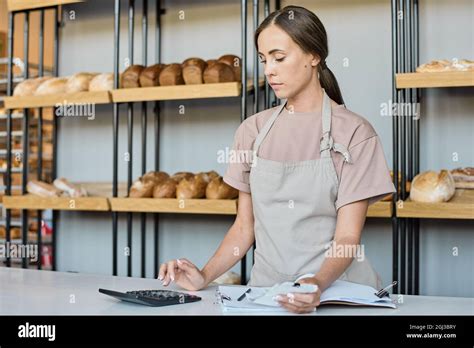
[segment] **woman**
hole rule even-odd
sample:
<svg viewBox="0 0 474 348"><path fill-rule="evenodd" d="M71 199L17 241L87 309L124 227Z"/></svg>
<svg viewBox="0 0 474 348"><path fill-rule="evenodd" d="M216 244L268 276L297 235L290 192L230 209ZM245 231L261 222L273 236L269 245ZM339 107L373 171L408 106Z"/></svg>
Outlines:
<svg viewBox="0 0 474 348"><path fill-rule="evenodd" d="M340 279L380 287L380 279L365 257L355 259L355 254L347 251L361 250L360 240L368 206L386 195L395 191L378 136L368 121L346 109L335 77L325 62L328 52L327 36L324 27L316 15L304 8L296 6L288 6L271 14L264 20L255 33L255 41L266 77L277 97L282 99L281 105L258 113L246 119L235 132L234 150L238 152L253 151L254 156L250 162L229 164L224 181L239 190L238 210L236 219L216 252L201 271L187 259L173 260L161 265L158 279L166 286L172 281L188 290L200 290L235 265L256 241L255 262L251 273L249 286L270 286L284 281L317 284L317 293L283 294L275 299L280 305L293 312L299 313L312 312L319 304L320 294L336 280Z"/></svg>

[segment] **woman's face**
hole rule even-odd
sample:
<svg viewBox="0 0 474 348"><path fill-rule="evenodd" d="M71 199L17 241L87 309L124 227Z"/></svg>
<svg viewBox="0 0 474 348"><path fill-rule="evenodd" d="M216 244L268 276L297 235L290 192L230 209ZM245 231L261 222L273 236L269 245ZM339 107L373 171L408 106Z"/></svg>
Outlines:
<svg viewBox="0 0 474 348"><path fill-rule="evenodd" d="M296 95L317 78L314 67L319 63L318 57L304 52L291 38L287 33L275 25L270 25L261 32L258 38L259 56L261 61L264 65L264 73L268 82L273 89L277 98L291 98Z"/></svg>

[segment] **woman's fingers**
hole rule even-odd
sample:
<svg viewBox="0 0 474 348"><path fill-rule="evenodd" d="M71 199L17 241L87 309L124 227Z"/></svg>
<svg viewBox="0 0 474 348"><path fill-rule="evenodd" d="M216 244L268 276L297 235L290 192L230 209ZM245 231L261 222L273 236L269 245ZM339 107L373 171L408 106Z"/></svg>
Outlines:
<svg viewBox="0 0 474 348"><path fill-rule="evenodd" d="M162 281L163 281L166 275L167 265L168 264L164 263L162 264L161 265L159 271L158 279Z"/></svg>
<svg viewBox="0 0 474 348"><path fill-rule="evenodd" d="M292 312L300 314L305 313L309 313L315 311L315 308L317 307L311 306L299 306L292 303L284 302L279 302L281 306Z"/></svg>
<svg viewBox="0 0 474 348"><path fill-rule="evenodd" d="M170 282L174 281L175 277L175 275L176 261L174 260L170 261L166 264L167 269L166 274L166 275L163 281L163 285L165 286L169 285Z"/></svg>

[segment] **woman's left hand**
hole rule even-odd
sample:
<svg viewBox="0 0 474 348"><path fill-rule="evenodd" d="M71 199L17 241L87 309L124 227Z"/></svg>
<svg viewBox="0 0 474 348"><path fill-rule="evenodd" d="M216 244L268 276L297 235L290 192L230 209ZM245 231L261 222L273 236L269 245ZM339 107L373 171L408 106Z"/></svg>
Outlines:
<svg viewBox="0 0 474 348"><path fill-rule="evenodd" d="M309 313L314 312L316 307L320 305L320 298L321 292L319 286L314 278L303 278L298 281L298 283L302 284L304 283L317 285L318 287L317 291L313 293L296 293L280 294L276 299L281 306L285 308L291 312L300 314L305 313Z"/></svg>

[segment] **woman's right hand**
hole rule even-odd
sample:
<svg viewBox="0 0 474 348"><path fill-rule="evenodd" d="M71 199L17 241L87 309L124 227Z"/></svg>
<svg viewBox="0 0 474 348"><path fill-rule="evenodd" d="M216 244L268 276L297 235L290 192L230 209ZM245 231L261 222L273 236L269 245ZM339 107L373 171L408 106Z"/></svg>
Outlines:
<svg viewBox="0 0 474 348"><path fill-rule="evenodd" d="M186 259L182 258L169 261L160 266L158 279L161 280L163 285L167 286L173 281L184 289L194 291L202 289L208 285L203 272L198 269L193 263Z"/></svg>

